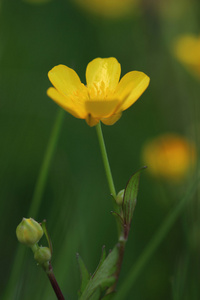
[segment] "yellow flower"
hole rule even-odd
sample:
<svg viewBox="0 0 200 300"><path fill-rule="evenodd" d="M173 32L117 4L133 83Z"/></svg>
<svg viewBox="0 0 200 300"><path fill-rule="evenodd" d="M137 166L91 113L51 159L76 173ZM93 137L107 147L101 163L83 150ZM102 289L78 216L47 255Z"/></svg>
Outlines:
<svg viewBox="0 0 200 300"><path fill-rule="evenodd" d="M149 85L149 77L142 72L134 71L128 73L119 81L121 71L121 67L117 60L111 57L112 58L97 58L89 63L86 69L86 86L81 82L79 77L75 71L67 66L61 65L56 66L51 70L49 71L48 76L54 87L50 87L47 91L48 96L54 100L59 105L75 117L81 119L85 119L88 125L91 126L97 125L100 120L107 125L112 125L121 117L121 113L132 105L141 95Z"/></svg>
<svg viewBox="0 0 200 300"><path fill-rule="evenodd" d="M167 179L173 181L179 181L183 179L188 173L194 165L196 158L196 153L194 145L185 139L175 134L164 134L157 137L150 141L144 146L143 151L143 161L148 167L149 172L156 177L161 178Z"/></svg>
<svg viewBox="0 0 200 300"><path fill-rule="evenodd" d="M78 4L84 9L92 13L105 17L114 18L119 17L130 14L130 12L132 12L135 7L138 0L73 0Z"/></svg>
<svg viewBox="0 0 200 300"><path fill-rule="evenodd" d="M200 78L200 36L186 35L181 37L176 41L174 49L175 50L175 54L179 61L185 65L186 67Z"/></svg>

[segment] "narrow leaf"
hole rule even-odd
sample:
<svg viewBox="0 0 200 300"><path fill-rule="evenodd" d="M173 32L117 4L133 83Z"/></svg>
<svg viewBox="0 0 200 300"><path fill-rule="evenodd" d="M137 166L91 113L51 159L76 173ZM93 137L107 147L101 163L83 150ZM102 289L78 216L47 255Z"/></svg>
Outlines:
<svg viewBox="0 0 200 300"><path fill-rule="evenodd" d="M123 221L122 217L120 216L121 215L113 211L111 211L111 214L116 218L119 223L119 224L123 225L124 222Z"/></svg>
<svg viewBox="0 0 200 300"><path fill-rule="evenodd" d="M88 299L89 300L99 300L101 296L101 288L99 287L97 287L92 294Z"/></svg>
<svg viewBox="0 0 200 300"><path fill-rule="evenodd" d="M43 220L41 224L43 230L47 240L50 251L51 251L51 256L53 252L53 250L52 243L50 237L50 236L47 229L46 224L46 220Z"/></svg>
<svg viewBox="0 0 200 300"><path fill-rule="evenodd" d="M104 261L96 272L94 277L92 276L83 293L80 299L81 300L88 300L92 298L90 298L96 290L97 289L101 288L101 293L105 291L108 288L113 285L116 279L114 275L116 271L118 258L119 254L118 245L116 245L113 250L112 250Z"/></svg>
<svg viewBox="0 0 200 300"><path fill-rule="evenodd" d="M102 252L99 264L98 264L97 268L92 276L93 278L97 272L106 258L106 253L105 246L102 247Z"/></svg>
<svg viewBox="0 0 200 300"><path fill-rule="evenodd" d="M141 171L147 167L143 167L143 168L136 172L129 180L125 189L123 202L122 206L124 218L124 222L126 226L130 227L131 222L137 199L138 190L139 184L139 180Z"/></svg>
<svg viewBox="0 0 200 300"><path fill-rule="evenodd" d="M79 266L80 272L81 282L81 286L79 292L79 296L81 296L90 279L91 276L90 275L83 261L79 255L78 253L77 255L77 259Z"/></svg>

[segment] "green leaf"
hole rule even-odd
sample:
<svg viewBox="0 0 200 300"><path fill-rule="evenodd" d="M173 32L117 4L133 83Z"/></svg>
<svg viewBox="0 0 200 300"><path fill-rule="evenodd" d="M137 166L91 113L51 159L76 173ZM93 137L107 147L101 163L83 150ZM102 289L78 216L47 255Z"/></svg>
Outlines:
<svg viewBox="0 0 200 300"><path fill-rule="evenodd" d="M52 256L53 250L52 243L50 237L50 236L47 229L46 224L46 220L43 220L41 224L43 230L47 240L49 248L50 248L51 254Z"/></svg>
<svg viewBox="0 0 200 300"><path fill-rule="evenodd" d="M90 275L83 261L79 255L80 254L77 254L77 258L79 266L81 279L81 286L79 292L79 296L81 296L90 279L91 276Z"/></svg>
<svg viewBox="0 0 200 300"><path fill-rule="evenodd" d="M97 272L106 258L106 253L105 246L102 247L102 252L99 264L98 264L97 268L92 276L93 278Z"/></svg>
<svg viewBox="0 0 200 300"><path fill-rule="evenodd" d="M99 300L101 296L101 288L99 287L97 287L92 294L88 299L89 300Z"/></svg>
<svg viewBox="0 0 200 300"><path fill-rule="evenodd" d="M116 218L120 225L121 224L123 227L124 222L123 218L117 213L113 211L111 211L111 214Z"/></svg>
<svg viewBox="0 0 200 300"><path fill-rule="evenodd" d="M143 167L143 168L136 172L129 180L125 189L123 202L122 207L124 218L124 223L129 229L131 222L132 218L135 207L136 204L138 191L140 174L143 169L147 167Z"/></svg>
<svg viewBox="0 0 200 300"><path fill-rule="evenodd" d="M116 279L115 276L114 277L117 268L117 264L119 253L118 246L117 244L100 266L95 273L91 278L86 287L80 299L81 300L89 300L94 299L90 297L93 295L96 295L96 290L100 288L101 293L108 289L109 287L113 285Z"/></svg>

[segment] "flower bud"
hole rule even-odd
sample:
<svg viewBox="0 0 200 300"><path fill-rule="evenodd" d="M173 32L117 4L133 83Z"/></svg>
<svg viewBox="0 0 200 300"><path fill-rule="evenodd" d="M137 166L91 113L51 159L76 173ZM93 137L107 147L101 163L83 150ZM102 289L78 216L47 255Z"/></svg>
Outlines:
<svg viewBox="0 0 200 300"><path fill-rule="evenodd" d="M34 259L40 264L43 264L51 260L51 252L49 248L47 247L40 247L35 251L34 255Z"/></svg>
<svg viewBox="0 0 200 300"><path fill-rule="evenodd" d="M32 246L38 242L41 238L43 234L43 230L40 224L34 220L35 219L29 218L30 219L23 218L21 223L17 226L16 232L17 238L21 243L31 247Z"/></svg>
<svg viewBox="0 0 200 300"><path fill-rule="evenodd" d="M116 201L118 205L122 205L123 201L124 193L125 190L124 189L122 190L118 193L116 197Z"/></svg>

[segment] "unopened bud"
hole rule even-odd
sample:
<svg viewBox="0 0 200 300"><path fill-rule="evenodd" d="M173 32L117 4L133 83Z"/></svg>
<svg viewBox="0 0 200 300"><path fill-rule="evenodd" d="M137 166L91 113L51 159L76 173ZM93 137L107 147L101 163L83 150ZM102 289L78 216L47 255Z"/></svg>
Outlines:
<svg viewBox="0 0 200 300"><path fill-rule="evenodd" d="M17 226L16 233L18 239L21 243L31 247L32 246L38 242L41 238L43 234L43 230L40 224L34 220L35 219L29 218L30 219L23 218L20 224Z"/></svg>
<svg viewBox="0 0 200 300"><path fill-rule="evenodd" d="M118 193L116 197L116 201L118 205L122 205L123 201L124 193L125 190L124 189L122 190Z"/></svg>
<svg viewBox="0 0 200 300"><path fill-rule="evenodd" d="M43 264L51 260L51 252L49 248L47 247L40 247L35 251L34 255L34 259L40 264Z"/></svg>

